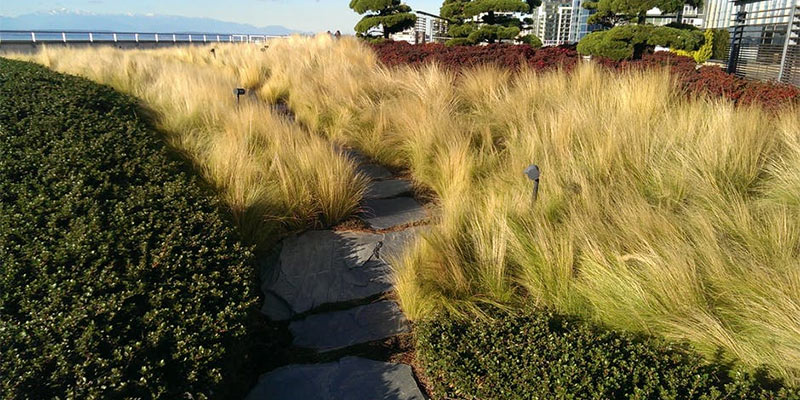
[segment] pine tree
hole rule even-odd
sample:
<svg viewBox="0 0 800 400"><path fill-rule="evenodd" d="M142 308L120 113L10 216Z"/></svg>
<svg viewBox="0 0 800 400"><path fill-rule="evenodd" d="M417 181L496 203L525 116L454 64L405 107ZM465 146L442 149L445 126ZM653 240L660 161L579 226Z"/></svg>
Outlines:
<svg viewBox="0 0 800 400"><path fill-rule="evenodd" d="M663 13L672 14L681 12L685 4L700 8L704 2L701 0L596 0L584 2L584 8L597 10L597 12L591 16L588 22L601 24L609 27L614 26L626 21L634 21L639 24L644 24L646 19L646 12L653 8L657 8Z"/></svg>
<svg viewBox="0 0 800 400"><path fill-rule="evenodd" d="M355 25L355 31L362 35L366 36L371 29L380 27L383 37L388 39L391 34L399 32L414 26L416 19L410 7L402 3L401 0L351 0L349 7L359 14L365 16Z"/></svg>
<svg viewBox="0 0 800 400"><path fill-rule="evenodd" d="M512 15L497 15L504 13L530 13L533 8L538 7L541 0L445 0L440 11L442 17L452 20L449 33L452 38L448 44L474 44L482 42L492 43L502 40L511 40L517 38L524 22L519 18Z"/></svg>

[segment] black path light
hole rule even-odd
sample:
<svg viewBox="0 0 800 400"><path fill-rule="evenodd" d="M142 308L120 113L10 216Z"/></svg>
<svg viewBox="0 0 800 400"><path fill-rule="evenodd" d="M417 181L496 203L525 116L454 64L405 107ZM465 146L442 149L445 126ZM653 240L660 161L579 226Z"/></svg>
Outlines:
<svg viewBox="0 0 800 400"><path fill-rule="evenodd" d="M244 95L246 92L247 91L243 88L238 88L234 89L234 94L236 95L237 103L237 109L239 108L240 96Z"/></svg>
<svg viewBox="0 0 800 400"><path fill-rule="evenodd" d="M535 203L536 199L537 201L539 184L540 174L540 168L536 165L532 164L525 169L524 173L530 180L534 181L534 186L532 195L532 199Z"/></svg>

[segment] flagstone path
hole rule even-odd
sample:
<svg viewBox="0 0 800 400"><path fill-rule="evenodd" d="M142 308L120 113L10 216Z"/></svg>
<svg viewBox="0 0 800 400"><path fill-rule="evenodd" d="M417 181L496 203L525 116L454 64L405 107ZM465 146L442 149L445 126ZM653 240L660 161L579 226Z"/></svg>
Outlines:
<svg viewBox="0 0 800 400"><path fill-rule="evenodd" d="M410 332L410 325L395 302L387 297L393 289L390 277L391 263L426 228L422 224L429 218L426 209L411 196L412 186L410 182L394 177L390 171L379 165L369 163L363 156L351 151L349 155L359 164L359 170L371 179L359 217L369 229L360 231L339 231L327 230L309 231L283 241L278 261L264 268L262 290L266 297L261 311L273 321L288 321L294 346L323 353L381 340ZM247 400L283 399L323 400L332 399L375 400L421 400L425 398L420 390L409 365L376 361L360 357L345 356L334 362L288 365L264 374L248 395Z"/></svg>

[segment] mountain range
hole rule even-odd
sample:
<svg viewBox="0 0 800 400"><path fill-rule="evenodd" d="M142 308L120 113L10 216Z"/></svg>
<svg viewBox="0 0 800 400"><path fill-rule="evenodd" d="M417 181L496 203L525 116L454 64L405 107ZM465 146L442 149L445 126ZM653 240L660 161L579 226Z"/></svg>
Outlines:
<svg viewBox="0 0 800 400"><path fill-rule="evenodd" d="M57 10L20 15L15 17L0 16L0 30L56 30L138 32L205 33L232 33L278 35L286 35L294 33L303 33L278 25L273 25L258 27L250 24L222 21L216 19L175 16L170 15L110 14L99 14L61 9Z"/></svg>

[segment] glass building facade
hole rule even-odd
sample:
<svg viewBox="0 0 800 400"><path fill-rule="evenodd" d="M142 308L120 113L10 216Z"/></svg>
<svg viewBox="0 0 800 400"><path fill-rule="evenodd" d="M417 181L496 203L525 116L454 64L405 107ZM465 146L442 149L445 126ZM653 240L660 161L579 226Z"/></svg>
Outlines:
<svg viewBox="0 0 800 400"><path fill-rule="evenodd" d="M789 17L785 10L791 6L800 4L799 0L768 0L749 2L743 6L745 11L754 17L748 17L748 25L759 25L782 24L787 24ZM733 24L733 19L736 12L737 8L734 2L729 0L706 0L704 5L705 11L705 21L704 28L730 28Z"/></svg>
<svg viewBox="0 0 800 400"><path fill-rule="evenodd" d="M542 3L534 12L533 18L534 22L534 34L541 39L545 46L565 44L566 43L574 43L578 41L590 31L592 27L588 25L587 21L593 10L588 10L581 7L584 0L544 0Z"/></svg>

